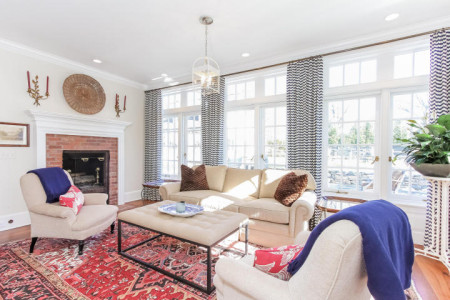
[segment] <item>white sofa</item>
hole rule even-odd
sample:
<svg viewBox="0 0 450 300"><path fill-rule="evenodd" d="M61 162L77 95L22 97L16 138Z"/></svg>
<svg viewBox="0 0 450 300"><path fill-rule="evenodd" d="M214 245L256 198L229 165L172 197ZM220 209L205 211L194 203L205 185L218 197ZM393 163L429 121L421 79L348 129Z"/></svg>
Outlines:
<svg viewBox="0 0 450 300"><path fill-rule="evenodd" d="M316 200L315 190L316 186L315 180L309 172L303 170L275 170L271 169L257 170L247 170L231 168L224 166L206 166L206 175L210 190L184 191L180 192L180 182L168 183L160 187L159 191L163 200L184 201L188 203L201 205L207 210L215 210L220 209L242 213L248 215L250 220L249 227L249 241L259 245L270 247L292 244L298 233L308 229L308 221L312 217ZM274 199L274 193L282 177L292 171L299 175L308 174L308 184L307 189L300 198L295 201L290 208L285 206Z"/></svg>
<svg viewBox="0 0 450 300"><path fill-rule="evenodd" d="M226 257L220 258L215 267L216 274L214 278L218 300L252 299L256 300L295 299L320 300L324 299L341 300L355 300L372 299L367 286L367 275L362 250L362 238L358 227L352 221L342 220L331 225L320 234L305 262L298 272L287 281L280 280L253 267L254 256L249 255L242 259L238 260ZM304 244L310 232L301 232L297 238L296 244Z"/></svg>

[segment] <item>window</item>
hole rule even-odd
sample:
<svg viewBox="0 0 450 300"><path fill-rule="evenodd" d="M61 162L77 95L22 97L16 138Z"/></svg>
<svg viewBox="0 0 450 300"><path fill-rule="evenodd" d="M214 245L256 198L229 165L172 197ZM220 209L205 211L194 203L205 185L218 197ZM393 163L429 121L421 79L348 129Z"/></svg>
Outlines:
<svg viewBox="0 0 450 300"><path fill-rule="evenodd" d="M329 69L329 87L338 87L342 86L353 85L363 83L375 82L377 79L377 61L374 59L368 60L353 62L331 66Z"/></svg>
<svg viewBox="0 0 450 300"><path fill-rule="evenodd" d="M329 71L329 83L324 90L325 104L323 178L325 195L334 195L345 194L349 197L372 199L385 199L422 205L422 200L426 197L427 185L423 177L412 169L404 161L404 155L394 160L395 155L400 154L404 146L398 142L398 138L407 137L410 133L406 125L408 120L413 119L423 123L428 107L428 79L425 75L429 68L429 60L428 40L398 43L392 46L361 51L357 54L363 57L374 57L369 60L355 58L355 53L342 56L337 57L335 63L333 57L325 58L325 69ZM370 81L374 84L340 88L345 85L368 82Z"/></svg>
<svg viewBox="0 0 450 300"><path fill-rule="evenodd" d="M227 94L227 100L230 101L241 100L253 98L255 97L255 81L253 80L248 80L246 81L227 84L226 88Z"/></svg>
<svg viewBox="0 0 450 300"><path fill-rule="evenodd" d="M227 143L226 160L226 164L231 167L247 169L254 169L255 144L254 143L255 140L254 119L255 114L253 109L248 109L246 110L242 110L228 111L226 114L226 139Z"/></svg>
<svg viewBox="0 0 450 300"><path fill-rule="evenodd" d="M179 172L178 157L178 147L179 143L178 134L178 117L174 116L168 116L162 118L162 176L165 178L174 178L178 177Z"/></svg>
<svg viewBox="0 0 450 300"><path fill-rule="evenodd" d="M200 110L201 100L201 91L198 89L192 89L192 87L184 87L182 88L175 88L163 90L162 93L163 110L162 127L162 178L167 178L171 179L180 177L180 170L181 164L192 166L197 165L202 163L201 148L201 114Z"/></svg>
<svg viewBox="0 0 450 300"><path fill-rule="evenodd" d="M280 169L286 168L286 94L286 67L254 72L243 77L226 78L226 88L228 100L225 104L224 163L230 167L248 169L275 168ZM243 98L243 90L245 86L245 94L247 98ZM249 88L251 97L247 97Z"/></svg>
<svg viewBox="0 0 450 300"><path fill-rule="evenodd" d="M411 52L404 54L394 56L394 78L404 78L408 77L425 75L429 74L430 66L430 54L429 50L421 50L419 51Z"/></svg>
<svg viewBox="0 0 450 300"><path fill-rule="evenodd" d="M177 108L181 106L181 93L174 93L172 94L167 94L162 96L162 103L163 109L168 109Z"/></svg>
<svg viewBox="0 0 450 300"><path fill-rule="evenodd" d="M428 92L424 91L419 92L394 94L392 96L392 126L393 130L392 149L392 157L399 155L404 147L398 140L411 137L407 124L407 120L415 120L423 126L426 122L426 117L428 109ZM411 168L404 160L404 155L402 155L392 164L392 171L391 175L392 179L392 193L397 195L416 196L426 197L427 187L427 181L418 173Z"/></svg>
<svg viewBox="0 0 450 300"><path fill-rule="evenodd" d="M187 93L187 106L201 105L201 90L197 89L199 90L195 90L189 91Z"/></svg>
<svg viewBox="0 0 450 300"><path fill-rule="evenodd" d="M266 78L264 86L265 86L265 96L271 96L275 95L286 94L286 75L277 75L279 76L274 76Z"/></svg>
<svg viewBox="0 0 450 300"><path fill-rule="evenodd" d="M361 191L372 192L374 188L374 162L376 150L375 143L376 97L368 97L366 98L341 100L328 102L328 170L326 186L328 190L343 191Z"/></svg>
<svg viewBox="0 0 450 300"><path fill-rule="evenodd" d="M195 115L187 115L185 118L185 145L184 160L185 164L191 167L195 165L199 165L202 164L201 147L202 144L201 139L201 116L197 114Z"/></svg>
<svg viewBox="0 0 450 300"><path fill-rule="evenodd" d="M265 163L264 168L285 169L287 160L287 146L286 123L286 106L277 106L275 107L267 107L263 109L263 137L264 143L263 158Z"/></svg>

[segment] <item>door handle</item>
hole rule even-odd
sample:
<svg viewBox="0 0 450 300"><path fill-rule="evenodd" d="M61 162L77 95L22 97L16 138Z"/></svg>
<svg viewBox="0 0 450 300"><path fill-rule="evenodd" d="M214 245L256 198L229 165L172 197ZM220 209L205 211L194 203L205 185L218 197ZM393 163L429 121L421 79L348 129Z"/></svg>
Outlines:
<svg viewBox="0 0 450 300"><path fill-rule="evenodd" d="M375 159L370 163L373 164L374 164L374 163L379 161L380 160L379 156L375 156Z"/></svg>
<svg viewBox="0 0 450 300"><path fill-rule="evenodd" d="M392 165L396 166L395 165L395 159L393 159L390 155L388 158L388 161L392 163Z"/></svg>

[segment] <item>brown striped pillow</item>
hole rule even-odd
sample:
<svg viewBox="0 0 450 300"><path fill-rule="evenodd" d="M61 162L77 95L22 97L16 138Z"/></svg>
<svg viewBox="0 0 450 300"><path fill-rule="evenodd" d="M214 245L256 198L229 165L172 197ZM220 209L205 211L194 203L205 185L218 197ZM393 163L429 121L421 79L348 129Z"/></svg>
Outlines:
<svg viewBox="0 0 450 300"><path fill-rule="evenodd" d="M204 190L209 190L209 187L206 176L206 170L205 165L198 166L195 170L184 165L181 165L181 184L180 191Z"/></svg>
<svg viewBox="0 0 450 300"><path fill-rule="evenodd" d="M274 195L275 199L284 205L290 207L303 193L306 189L308 183L308 179L306 174L297 176L294 172L290 172L282 178L278 186Z"/></svg>

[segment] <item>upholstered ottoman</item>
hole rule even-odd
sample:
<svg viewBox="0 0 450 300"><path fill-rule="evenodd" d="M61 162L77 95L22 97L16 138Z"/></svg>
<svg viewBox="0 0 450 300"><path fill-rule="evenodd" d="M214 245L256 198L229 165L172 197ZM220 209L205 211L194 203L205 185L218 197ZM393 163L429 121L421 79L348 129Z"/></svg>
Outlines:
<svg viewBox="0 0 450 300"><path fill-rule="evenodd" d="M204 211L194 216L186 218L173 216L158 211L159 206L176 202L168 200L133 209L119 213L118 218L118 253L126 257L160 272L166 275L206 292L211 293L214 289L211 278L211 248L241 228L245 228L245 254L247 254L248 246L248 217L244 214L221 210L215 211ZM168 236L206 248L207 252L207 284L206 288L169 272L156 266L143 261L125 252L147 243L163 235ZM146 240L122 250L122 223L140 227L158 233L158 234Z"/></svg>

